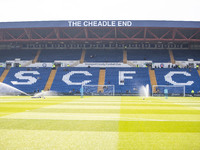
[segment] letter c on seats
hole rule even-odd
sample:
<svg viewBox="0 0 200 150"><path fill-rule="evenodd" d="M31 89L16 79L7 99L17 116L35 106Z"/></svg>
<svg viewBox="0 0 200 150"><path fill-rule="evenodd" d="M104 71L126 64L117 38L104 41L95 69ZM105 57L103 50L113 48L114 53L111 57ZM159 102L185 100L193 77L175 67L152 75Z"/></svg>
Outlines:
<svg viewBox="0 0 200 150"><path fill-rule="evenodd" d="M173 85L188 85L189 86L193 84L195 82L193 81L189 81L185 83L178 83L174 81L173 82L172 76L176 74L181 74L187 76L191 76L191 74L187 72L183 71L180 72L176 71L171 71L163 77L166 79L164 80L172 84Z"/></svg>
<svg viewBox="0 0 200 150"><path fill-rule="evenodd" d="M85 80L81 82L74 82L70 81L70 77L75 74L84 74L86 76L92 76L92 74L87 71L72 71L63 76L62 80L67 84L70 85L80 85L84 84L84 85L89 83L92 81L90 80Z"/></svg>

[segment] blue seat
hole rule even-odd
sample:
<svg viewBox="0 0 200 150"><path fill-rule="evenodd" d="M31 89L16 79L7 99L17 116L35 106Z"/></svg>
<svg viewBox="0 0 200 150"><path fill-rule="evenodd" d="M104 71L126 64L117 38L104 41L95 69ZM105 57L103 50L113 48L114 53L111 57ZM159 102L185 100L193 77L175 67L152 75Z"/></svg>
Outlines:
<svg viewBox="0 0 200 150"><path fill-rule="evenodd" d="M200 79L200 78L198 73L196 69L183 69L165 68L166 69L162 68L158 69L155 69L155 72L158 86L159 85L185 85L185 93L191 93L191 90L194 90L196 94L199 90L200 92L200 85L199 87ZM165 76L170 73L172 76L172 82L169 78L168 80L168 76ZM178 91L181 92L183 91ZM168 81L170 80L170 82ZM192 81L192 85L191 83Z"/></svg>
<svg viewBox="0 0 200 150"><path fill-rule="evenodd" d="M139 93L141 87L146 85L149 84L150 90L151 91L150 81L148 69L146 68L106 68L105 84L109 85L115 85L115 93ZM128 72L123 75L131 79L124 79L124 81L119 81L121 80L119 77L119 71L124 71ZM120 85L120 84L124 84L125 85ZM128 73L129 72L131 73Z"/></svg>
<svg viewBox="0 0 200 150"><path fill-rule="evenodd" d="M151 49L146 50L138 49L139 50L133 49L132 50L130 49L128 50L127 51L127 60L147 60L155 62L170 62L170 58L168 50L149 50Z"/></svg>
<svg viewBox="0 0 200 150"><path fill-rule="evenodd" d="M38 59L39 62L54 62L56 60L80 60L82 51L81 49L73 49L69 50L61 49L59 50L42 50Z"/></svg>
<svg viewBox="0 0 200 150"><path fill-rule="evenodd" d="M83 68L76 67L72 68L71 67L67 68L58 68L57 72L52 85L51 90L61 93L79 93L82 84L84 81L88 85L98 85L99 75L100 68L87 68L81 67ZM115 85L115 93L123 94L124 93L139 93L140 88L149 84L150 86L150 80L148 68L120 68L106 68L105 85ZM9 72L4 81L5 83L14 87L27 93L32 93L38 90L40 91L43 90L50 74L51 68L19 68L11 68ZM176 85L183 84L187 83L186 88L186 93L190 93L192 89L197 93L200 89L199 82L200 84L200 78L198 73L196 69L185 69L163 68L157 68L155 70L157 82L158 85ZM2 74L4 68L0 68L0 74ZM178 93L183 91L172 91ZM97 91L97 87L92 90ZM124 75L124 79L121 78L122 75ZM151 85L150 90L151 92Z"/></svg>
<svg viewBox="0 0 200 150"><path fill-rule="evenodd" d="M18 89L27 93L33 93L38 90L40 91L44 89L45 86L47 81L50 74L51 68L27 68L21 67L23 68L19 68L15 67L17 68L11 68L4 81L3 82Z"/></svg>
<svg viewBox="0 0 200 150"><path fill-rule="evenodd" d="M200 61L200 50L173 50L174 59L176 60L183 61L187 61L189 59L194 59L196 61Z"/></svg>
<svg viewBox="0 0 200 150"><path fill-rule="evenodd" d="M123 50L107 50L101 49L98 49L94 50L87 50L86 53L85 58L85 62L122 62L123 60Z"/></svg>
<svg viewBox="0 0 200 150"><path fill-rule="evenodd" d="M81 83L86 80L90 82L86 84L89 85L98 85L99 73L99 68L82 68L76 67L74 68L58 68L57 72L52 85L51 90L61 93L79 93L80 91L81 85L82 87ZM84 74L83 72L84 70Z"/></svg>
<svg viewBox="0 0 200 150"><path fill-rule="evenodd" d="M22 60L33 60L35 58L37 51L38 50L21 50L15 49L17 50L0 50L0 62L5 62L7 60L15 60L16 58L20 58Z"/></svg>
<svg viewBox="0 0 200 150"><path fill-rule="evenodd" d="M0 77L3 72L5 68L1 67L0 68Z"/></svg>

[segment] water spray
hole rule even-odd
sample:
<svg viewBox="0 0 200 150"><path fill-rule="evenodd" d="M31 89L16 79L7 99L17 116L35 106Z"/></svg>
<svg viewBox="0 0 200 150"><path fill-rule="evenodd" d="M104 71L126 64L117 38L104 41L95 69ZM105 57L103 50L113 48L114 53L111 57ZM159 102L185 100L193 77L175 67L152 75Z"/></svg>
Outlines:
<svg viewBox="0 0 200 150"><path fill-rule="evenodd" d="M140 89L140 96L144 98L143 99L144 101L146 96L146 98L149 97L149 84L145 85L147 86L142 86Z"/></svg>
<svg viewBox="0 0 200 150"><path fill-rule="evenodd" d="M10 85L0 82L0 95L20 95L22 94L28 96L30 95L26 93Z"/></svg>

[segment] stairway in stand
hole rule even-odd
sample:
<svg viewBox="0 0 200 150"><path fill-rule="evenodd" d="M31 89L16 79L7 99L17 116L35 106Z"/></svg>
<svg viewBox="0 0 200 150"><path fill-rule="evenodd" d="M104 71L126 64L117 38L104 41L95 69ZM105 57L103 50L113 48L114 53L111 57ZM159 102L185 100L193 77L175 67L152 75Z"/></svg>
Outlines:
<svg viewBox="0 0 200 150"><path fill-rule="evenodd" d="M149 74L152 88L154 94L155 92L156 94L156 88L153 89L153 85L157 85L157 82L155 72L154 70L149 70Z"/></svg>
<svg viewBox="0 0 200 150"><path fill-rule="evenodd" d="M126 64L127 62L127 50L123 50L123 63Z"/></svg>
<svg viewBox="0 0 200 150"><path fill-rule="evenodd" d="M175 59L174 58L173 51L171 50L169 50L170 59L172 64L175 64Z"/></svg>
<svg viewBox="0 0 200 150"><path fill-rule="evenodd" d="M0 82L3 82L7 75L9 71L9 69L5 69L0 78Z"/></svg>
<svg viewBox="0 0 200 150"><path fill-rule="evenodd" d="M33 63L36 63L38 60L39 56L41 52L41 50L38 50L35 57L33 61Z"/></svg>
<svg viewBox="0 0 200 150"><path fill-rule="evenodd" d="M200 77L200 70L197 70L199 75Z"/></svg>
<svg viewBox="0 0 200 150"><path fill-rule="evenodd" d="M99 93L99 92L103 93L104 92L103 88L104 82L105 84L105 76L106 70L104 69L100 69L99 76L99 80L98 85L102 85L102 86L98 86L98 88L97 92Z"/></svg>
<svg viewBox="0 0 200 150"><path fill-rule="evenodd" d="M45 86L44 91L46 91L50 90L54 79L57 71L56 69L52 69L47 82Z"/></svg>
<svg viewBox="0 0 200 150"><path fill-rule="evenodd" d="M83 63L85 58L86 50L85 49L83 50L82 51L80 62L82 64Z"/></svg>

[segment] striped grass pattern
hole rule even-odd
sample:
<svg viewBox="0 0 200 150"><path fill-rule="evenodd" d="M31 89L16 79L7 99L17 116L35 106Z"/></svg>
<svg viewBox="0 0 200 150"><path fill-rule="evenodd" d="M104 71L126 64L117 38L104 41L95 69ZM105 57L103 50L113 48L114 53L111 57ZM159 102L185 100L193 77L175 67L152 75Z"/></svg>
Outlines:
<svg viewBox="0 0 200 150"><path fill-rule="evenodd" d="M160 97L151 97L144 100L140 97L105 97L101 96L97 97L86 97L82 98L74 96L64 97L48 97L45 99L31 99L31 97L0 97L0 150L7 150L39 149L78 150L128 150L137 149L141 150L173 149L175 150L200 149L200 98L193 98L171 97L167 100Z"/></svg>

